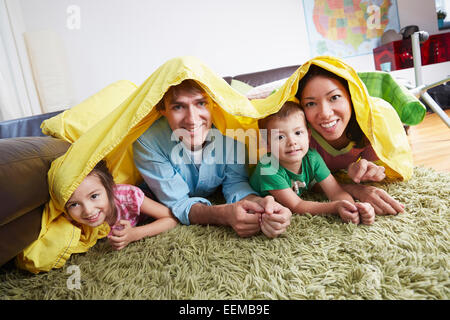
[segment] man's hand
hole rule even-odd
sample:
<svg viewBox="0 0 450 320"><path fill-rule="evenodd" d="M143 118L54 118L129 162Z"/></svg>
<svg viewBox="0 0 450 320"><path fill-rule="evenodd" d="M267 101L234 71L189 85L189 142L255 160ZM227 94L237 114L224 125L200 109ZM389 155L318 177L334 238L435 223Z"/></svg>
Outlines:
<svg viewBox="0 0 450 320"><path fill-rule="evenodd" d="M261 230L266 236L270 238L274 238L285 232L287 228L290 224L292 214L289 209L276 202L273 196L267 196L263 198L259 197L255 197L249 198L253 201L259 204L263 209L263 211L260 222Z"/></svg>
<svg viewBox="0 0 450 320"><path fill-rule="evenodd" d="M357 162L351 163L348 167L348 176L356 183L371 181L377 182L382 181L385 177L385 169L383 166L379 166L365 159L361 159Z"/></svg>
<svg viewBox="0 0 450 320"><path fill-rule="evenodd" d="M227 215L228 220L228 224L233 228L240 237L249 237L256 234L261 230L260 223L261 218L261 214L265 210L257 203L246 199L240 201L233 204L227 205L230 207L226 208L230 211Z"/></svg>

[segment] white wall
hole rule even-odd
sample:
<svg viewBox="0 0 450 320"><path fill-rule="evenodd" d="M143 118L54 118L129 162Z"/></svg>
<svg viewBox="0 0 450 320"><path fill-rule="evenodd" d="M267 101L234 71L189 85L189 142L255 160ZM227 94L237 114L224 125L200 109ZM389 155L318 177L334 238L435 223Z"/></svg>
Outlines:
<svg viewBox="0 0 450 320"><path fill-rule="evenodd" d="M127 79L139 84L147 78L155 69L170 58L183 55L195 55L222 76L256 71L300 63L309 58L306 29L302 18L303 10L300 0L283 0L279 1L265 0L219 0L167 0L163 1L143 0L21 0L27 30L54 29L62 36L67 47L77 100L80 101L110 83L120 79ZM67 15L66 10L69 5L78 5L81 10L81 28L77 30L69 30L66 26Z"/></svg>
<svg viewBox="0 0 450 320"><path fill-rule="evenodd" d="M172 57L184 55L196 55L221 76L232 75L303 63L310 57L302 0L133 0L20 0L27 31L50 29L60 33L66 47L75 94L76 104L110 83L122 79L130 80L139 85L159 66ZM433 0L397 0L401 27L410 24L417 24L432 33L438 33ZM346 59L358 70L374 70L373 54ZM80 7L80 29L69 30L66 25L69 15L66 11L71 4Z"/></svg>

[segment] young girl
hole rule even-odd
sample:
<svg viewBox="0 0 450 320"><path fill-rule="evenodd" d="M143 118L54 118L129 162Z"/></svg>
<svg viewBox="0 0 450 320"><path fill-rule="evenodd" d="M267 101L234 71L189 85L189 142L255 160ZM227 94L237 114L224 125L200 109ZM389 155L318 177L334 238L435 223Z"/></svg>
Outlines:
<svg viewBox="0 0 450 320"><path fill-rule="evenodd" d="M115 250L119 250L123 248L131 242L139 240L147 236L153 236L168 230L176 226L178 221L172 216L171 211L163 205L145 196L142 190L135 186L122 184L115 184L113 178L108 169L105 161L101 160L81 183L71 196L65 205L65 209L68 215L69 220L75 223L87 225L91 227L101 226L104 222L108 223L111 228L108 238L112 246ZM155 219L153 222L140 226L136 226L139 222L143 220L140 212Z"/></svg>
<svg viewBox="0 0 450 320"><path fill-rule="evenodd" d="M348 176L357 184L348 184L342 185L347 192L357 199L372 204L377 214L396 214L403 211L404 206L381 189L371 186L361 185L360 182L381 181L385 178L386 165L382 162L358 123L349 88L348 81L336 74L312 63L307 73L300 81L296 96L299 100L304 110L308 122L312 128L312 134L310 146L318 151L331 171L335 172L341 169L347 170ZM360 112L370 111L368 102L361 108ZM391 128L387 127L383 129L386 133ZM399 125L393 122L392 126ZM361 101L365 98L358 97Z"/></svg>

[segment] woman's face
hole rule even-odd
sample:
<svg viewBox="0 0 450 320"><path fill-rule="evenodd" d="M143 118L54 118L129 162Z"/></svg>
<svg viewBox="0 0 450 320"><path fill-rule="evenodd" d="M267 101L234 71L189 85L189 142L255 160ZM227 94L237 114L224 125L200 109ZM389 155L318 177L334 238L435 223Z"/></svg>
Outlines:
<svg viewBox="0 0 450 320"><path fill-rule="evenodd" d="M307 120L314 129L332 146L337 149L341 149L347 146L350 141L346 136L346 129L352 113L351 99L348 90L336 79L330 78L319 75L309 80L301 94L301 101Z"/></svg>

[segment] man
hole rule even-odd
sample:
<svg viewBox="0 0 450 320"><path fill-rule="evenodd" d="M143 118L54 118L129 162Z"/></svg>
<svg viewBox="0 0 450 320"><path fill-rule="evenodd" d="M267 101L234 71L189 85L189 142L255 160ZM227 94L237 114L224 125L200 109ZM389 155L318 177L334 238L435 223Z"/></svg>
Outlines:
<svg viewBox="0 0 450 320"><path fill-rule="evenodd" d="M148 130L137 139L133 146L135 163L146 183L159 201L168 206L182 224L209 224L230 226L242 237L249 237L261 231L268 237L273 238L283 233L290 224L291 211L278 203L270 196L263 198L259 197L249 184L245 164L234 159L240 143L222 135L212 125L212 108L214 104L211 99L194 80L187 80L169 89L157 107L163 116L152 124ZM213 193L220 185L227 203L222 205L212 205L205 197Z"/></svg>

